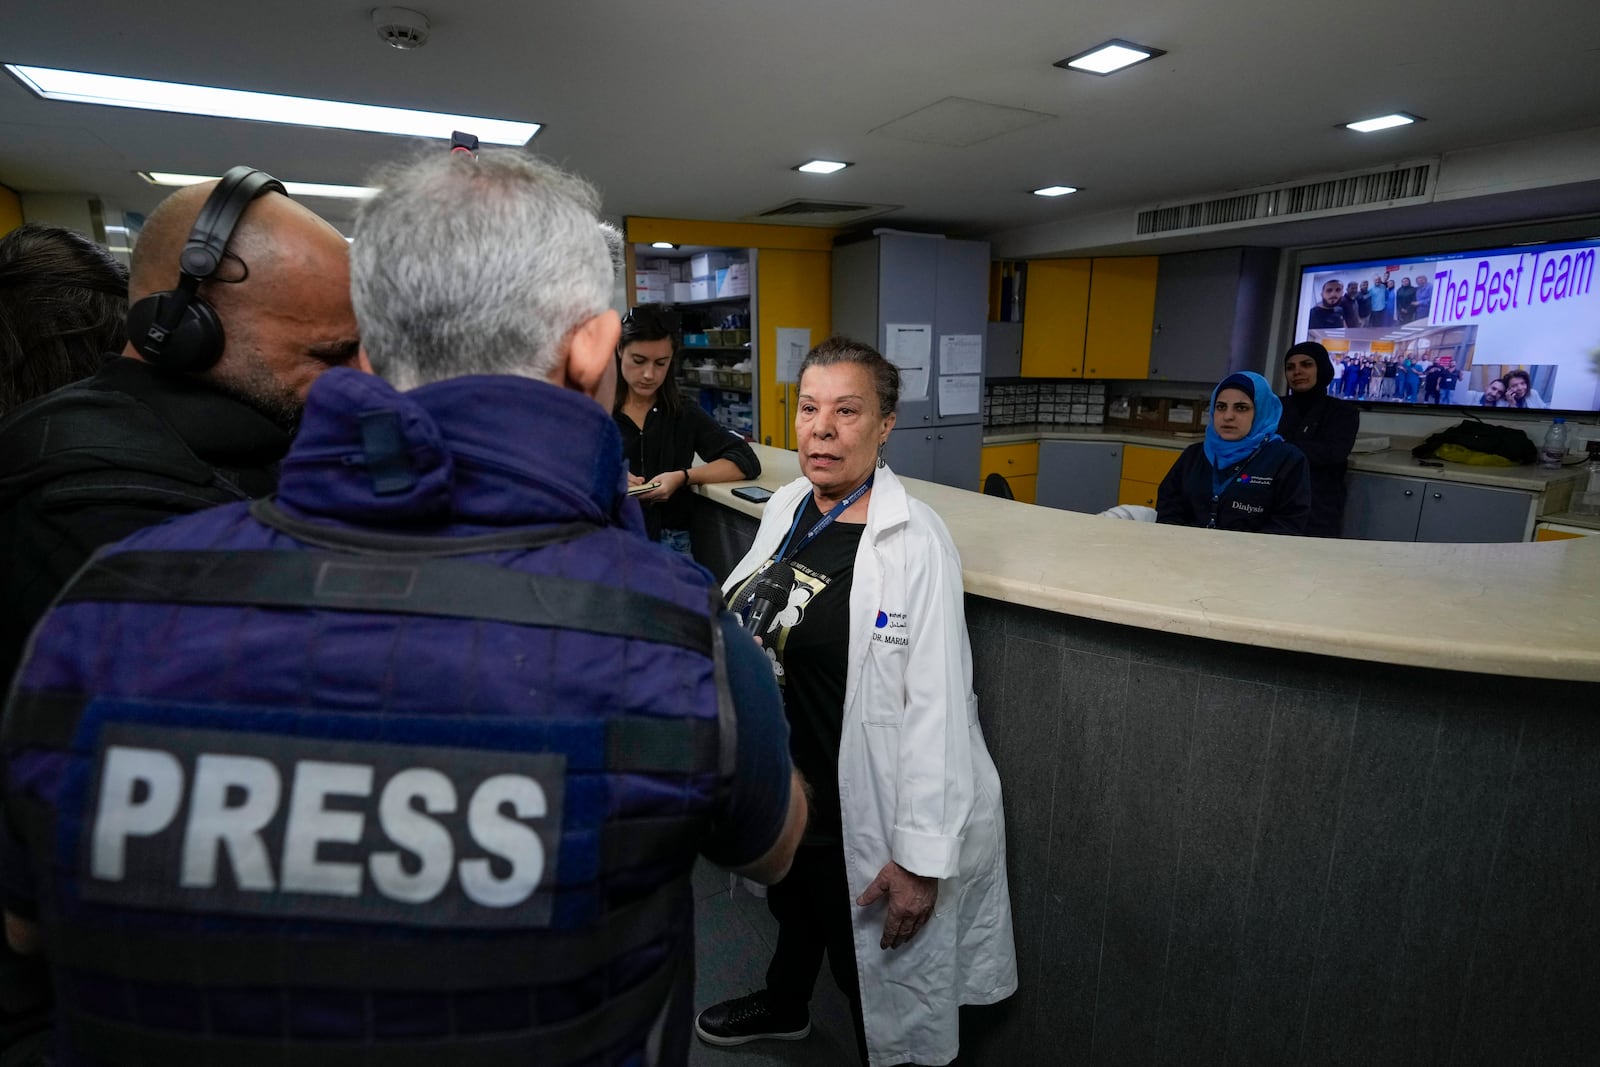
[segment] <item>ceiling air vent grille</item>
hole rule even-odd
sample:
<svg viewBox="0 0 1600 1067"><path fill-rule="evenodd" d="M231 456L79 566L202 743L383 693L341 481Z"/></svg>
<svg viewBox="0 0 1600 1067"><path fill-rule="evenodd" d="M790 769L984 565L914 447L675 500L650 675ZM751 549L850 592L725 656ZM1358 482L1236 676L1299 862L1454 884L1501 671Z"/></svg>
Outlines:
<svg viewBox="0 0 1600 1067"><path fill-rule="evenodd" d="M1436 174L1436 161L1424 161L1368 172L1279 185L1206 200L1147 209L1137 215L1137 233L1147 235L1236 227L1290 219L1351 213L1430 201Z"/></svg>
<svg viewBox="0 0 1600 1067"><path fill-rule="evenodd" d="M898 205L865 204L796 199L747 217L742 221L759 222L780 222L797 225L840 226L885 214L898 209Z"/></svg>

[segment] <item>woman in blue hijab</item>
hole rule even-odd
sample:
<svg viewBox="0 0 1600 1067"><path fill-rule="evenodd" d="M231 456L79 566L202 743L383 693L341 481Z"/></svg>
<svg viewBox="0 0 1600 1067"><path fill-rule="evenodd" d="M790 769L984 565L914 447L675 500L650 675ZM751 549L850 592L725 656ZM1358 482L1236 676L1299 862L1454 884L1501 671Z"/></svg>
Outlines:
<svg viewBox="0 0 1600 1067"><path fill-rule="evenodd" d="M1311 514L1310 468L1303 453L1276 433L1283 407L1267 380L1252 372L1237 372L1223 379L1212 392L1212 414L1203 442L1188 447L1160 485L1157 501L1157 522L1229 530L1296 535L1304 533Z"/></svg>

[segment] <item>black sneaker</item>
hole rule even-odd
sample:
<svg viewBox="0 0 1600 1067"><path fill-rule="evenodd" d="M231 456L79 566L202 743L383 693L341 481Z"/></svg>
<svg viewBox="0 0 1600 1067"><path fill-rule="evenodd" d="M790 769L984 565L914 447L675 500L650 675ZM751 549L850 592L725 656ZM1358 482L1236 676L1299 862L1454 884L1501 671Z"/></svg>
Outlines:
<svg viewBox="0 0 1600 1067"><path fill-rule="evenodd" d="M808 1008L803 1005L786 1011L777 1009L770 1003L765 990L712 1005L700 1013L695 1020L695 1031L702 1041L719 1046L734 1046L761 1039L799 1040L808 1036L811 1028Z"/></svg>

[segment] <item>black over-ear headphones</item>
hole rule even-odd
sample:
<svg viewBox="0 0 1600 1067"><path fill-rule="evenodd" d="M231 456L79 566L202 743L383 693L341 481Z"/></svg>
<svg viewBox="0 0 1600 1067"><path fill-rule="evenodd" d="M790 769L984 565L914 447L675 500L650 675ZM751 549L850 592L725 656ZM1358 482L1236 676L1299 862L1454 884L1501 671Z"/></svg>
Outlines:
<svg viewBox="0 0 1600 1067"><path fill-rule="evenodd" d="M256 197L274 191L287 195L283 184L265 172L243 165L231 168L221 179L202 207L179 259L180 281L176 289L148 295L128 308L127 334L136 351L153 365L166 370L196 373L209 369L219 360L225 345L223 324L214 309L196 293L200 285L215 273L222 261L226 246L245 210Z"/></svg>

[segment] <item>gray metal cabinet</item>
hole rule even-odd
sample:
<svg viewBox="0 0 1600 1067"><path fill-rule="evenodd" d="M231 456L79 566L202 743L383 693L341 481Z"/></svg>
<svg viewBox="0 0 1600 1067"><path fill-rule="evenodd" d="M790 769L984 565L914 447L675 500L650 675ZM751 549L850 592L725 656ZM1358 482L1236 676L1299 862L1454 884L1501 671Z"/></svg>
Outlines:
<svg viewBox="0 0 1600 1067"><path fill-rule="evenodd" d="M1118 443L1043 441L1040 445L1036 499L1038 505L1093 514L1116 505L1119 493L1122 461L1122 445Z"/></svg>
<svg viewBox="0 0 1600 1067"><path fill-rule="evenodd" d="M1352 539L1390 541L1415 541L1427 483L1422 480L1352 472L1348 477L1346 502L1341 533L1342 537Z"/></svg>
<svg viewBox="0 0 1600 1067"><path fill-rule="evenodd" d="M1357 472L1350 475L1342 536L1355 539L1449 543L1501 543L1526 541L1533 524L1534 498L1529 492Z"/></svg>
<svg viewBox="0 0 1600 1067"><path fill-rule="evenodd" d="M884 446L883 455L888 465L899 476L933 481L935 443L933 427L916 426L892 430Z"/></svg>
<svg viewBox="0 0 1600 1067"><path fill-rule="evenodd" d="M979 424L937 426L934 431L935 441L932 480L946 485L969 489L979 484L983 427Z"/></svg>
<svg viewBox="0 0 1600 1067"><path fill-rule="evenodd" d="M989 378L1013 378L1021 376L1022 345L1022 322L988 322L985 357L986 365L985 375Z"/></svg>
<svg viewBox="0 0 1600 1067"><path fill-rule="evenodd" d="M913 427L891 431L884 448L884 458L898 476L921 479L964 488L971 488L978 484L981 465L982 427L977 424Z"/></svg>
<svg viewBox="0 0 1600 1067"><path fill-rule="evenodd" d="M1214 383L1234 370L1259 370L1270 329L1278 258L1277 250L1240 247L1161 256L1158 270L1149 380Z"/></svg>
<svg viewBox="0 0 1600 1067"><path fill-rule="evenodd" d="M897 409L897 425L885 447L885 457L899 474L966 488L975 486L981 462L981 412L954 414L938 410L939 338L949 335L977 336L985 344L989 247L985 242L950 240L926 236L887 234L834 248L832 267L832 331L866 340L885 350L888 324L926 324L932 327L932 354L924 397L903 396Z"/></svg>
<svg viewBox="0 0 1600 1067"><path fill-rule="evenodd" d="M1527 540L1533 525L1533 494L1517 490L1472 486L1451 482L1428 481L1425 488L1425 497L1416 536L1418 542L1489 543L1518 542Z"/></svg>

